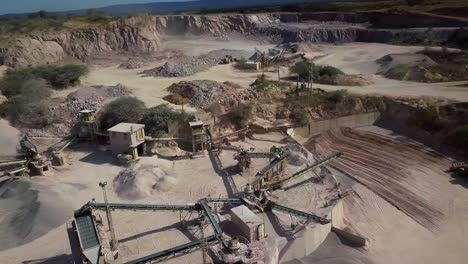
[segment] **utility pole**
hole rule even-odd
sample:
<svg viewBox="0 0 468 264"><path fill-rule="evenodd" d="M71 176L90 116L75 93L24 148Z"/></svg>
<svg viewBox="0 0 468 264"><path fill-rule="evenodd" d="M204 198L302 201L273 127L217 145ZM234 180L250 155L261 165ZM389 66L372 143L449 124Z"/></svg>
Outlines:
<svg viewBox="0 0 468 264"><path fill-rule="evenodd" d="M110 242L112 251L117 249L117 240L115 234L112 217L107 197L106 188L107 182L100 182L99 185L102 189L104 200L104 201L106 205L106 214L108 222L109 229L111 236L111 242Z"/></svg>

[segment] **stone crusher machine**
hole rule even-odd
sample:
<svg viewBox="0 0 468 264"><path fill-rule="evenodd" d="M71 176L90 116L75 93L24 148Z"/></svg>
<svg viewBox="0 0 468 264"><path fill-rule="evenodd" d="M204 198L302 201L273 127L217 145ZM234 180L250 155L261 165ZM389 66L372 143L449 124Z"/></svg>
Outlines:
<svg viewBox="0 0 468 264"><path fill-rule="evenodd" d="M28 174L32 176L37 175L42 175L43 171L47 171L50 165L50 161L39 153L37 147L31 142L27 136L25 136L20 140L20 144L18 148L18 155L14 156L5 156L1 157L0 166L1 170L7 175L13 176L16 175L23 175Z"/></svg>
<svg viewBox="0 0 468 264"><path fill-rule="evenodd" d="M449 170L449 172L453 172L455 175L459 176L468 177L468 163L466 162L453 162L451 167Z"/></svg>
<svg viewBox="0 0 468 264"><path fill-rule="evenodd" d="M271 160L271 159L280 158L280 157L285 155L286 151L284 147L278 146L273 146L270 150L270 152L255 152L253 148L249 149L249 150L242 147L234 147L232 148L238 152L234 155L234 159L238 161L238 165L237 163L238 168L241 173L249 169L251 164L251 159L256 158L267 158Z"/></svg>
<svg viewBox="0 0 468 264"><path fill-rule="evenodd" d="M296 187L308 181L305 180L301 180L301 177L312 170L321 166L343 155L342 153L337 153L322 160L317 161L313 164L285 178L282 177L282 163L285 162L285 156L278 155L264 168L259 172L257 174L253 180L245 186L244 191L245 197L243 198L245 203L259 210L263 210L268 207L269 203L271 205L272 192L277 189L281 189L286 185L293 181L300 181L293 186Z"/></svg>
<svg viewBox="0 0 468 264"><path fill-rule="evenodd" d="M75 212L73 221L68 224L69 236L71 243L77 243L70 246L79 246L82 252L73 252L75 259L79 259L86 263L96 264L103 263L102 256L106 255L105 248L99 235L99 225L92 214L92 210L99 210L103 211L110 210L149 211L177 211L181 212L181 223L185 222L184 213L198 213L197 224L196 225L200 230L197 235L198 239L194 241L127 262L127 264L148 263L162 262L175 257L199 250L204 251L203 257L206 264L206 252L210 246L217 244L221 244L223 249L222 258L236 260L228 263L257 263L261 256L254 254L248 249L248 245L226 235L219 224L218 218L212 210L212 205L223 205L228 204L233 206L242 204L242 200L237 198L214 198L208 197L200 200L197 203L184 205L131 204L111 203L100 203L90 202L86 204L80 209ZM205 237L203 231L207 225L211 225L214 231L214 235ZM119 254L109 254L117 258Z"/></svg>

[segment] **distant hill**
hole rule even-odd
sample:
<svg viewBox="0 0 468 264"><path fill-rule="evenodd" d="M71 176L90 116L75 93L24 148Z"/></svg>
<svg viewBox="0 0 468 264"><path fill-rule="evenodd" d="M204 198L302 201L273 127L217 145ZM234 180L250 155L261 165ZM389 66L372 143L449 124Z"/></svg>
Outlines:
<svg viewBox="0 0 468 264"><path fill-rule="evenodd" d="M108 6L100 8L93 8L92 11L102 12L113 15L125 15L144 12L159 13L179 12L188 11L197 11L203 9L221 9L241 7L258 6L283 5L287 4L304 3L336 2L344 1L342 0L204 0L192 1L188 0L183 2L161 2L138 4L125 4ZM91 9L81 9L79 10L74 10L59 12L54 12L51 14L60 15L84 15ZM0 17L25 17L29 14L7 14Z"/></svg>

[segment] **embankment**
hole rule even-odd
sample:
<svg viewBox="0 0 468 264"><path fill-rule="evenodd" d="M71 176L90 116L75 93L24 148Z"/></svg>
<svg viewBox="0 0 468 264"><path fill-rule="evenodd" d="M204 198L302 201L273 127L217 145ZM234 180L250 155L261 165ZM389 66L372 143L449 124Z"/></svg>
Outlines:
<svg viewBox="0 0 468 264"><path fill-rule="evenodd" d="M123 19L99 26L68 28L55 32L35 33L16 38L9 46L0 47L0 65L18 67L58 62L68 56L84 60L97 54L116 52L153 52L161 49L161 35L175 35L189 34L194 35L210 34L216 36L225 36L233 33L268 40L326 42L376 42L398 44L431 45L445 45L455 47L468 48L468 25L468 20L428 14L369 12L360 13L305 13L259 14L185 15L163 16L139 16Z"/></svg>

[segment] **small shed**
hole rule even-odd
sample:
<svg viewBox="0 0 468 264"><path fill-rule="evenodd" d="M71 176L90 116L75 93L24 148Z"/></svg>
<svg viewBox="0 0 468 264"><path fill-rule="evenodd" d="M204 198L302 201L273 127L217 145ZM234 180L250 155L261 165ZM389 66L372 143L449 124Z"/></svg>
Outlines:
<svg viewBox="0 0 468 264"><path fill-rule="evenodd" d="M247 238L250 242L262 240L265 236L265 226L263 220L254 213L248 208L244 205L243 205L230 209L231 221L238 227L243 236Z"/></svg>
<svg viewBox="0 0 468 264"><path fill-rule="evenodd" d="M134 159L138 158L138 153L143 153L144 148L145 138L144 125L140 124L130 123L119 123L119 124L107 130L108 131L113 155L126 154L132 155Z"/></svg>

